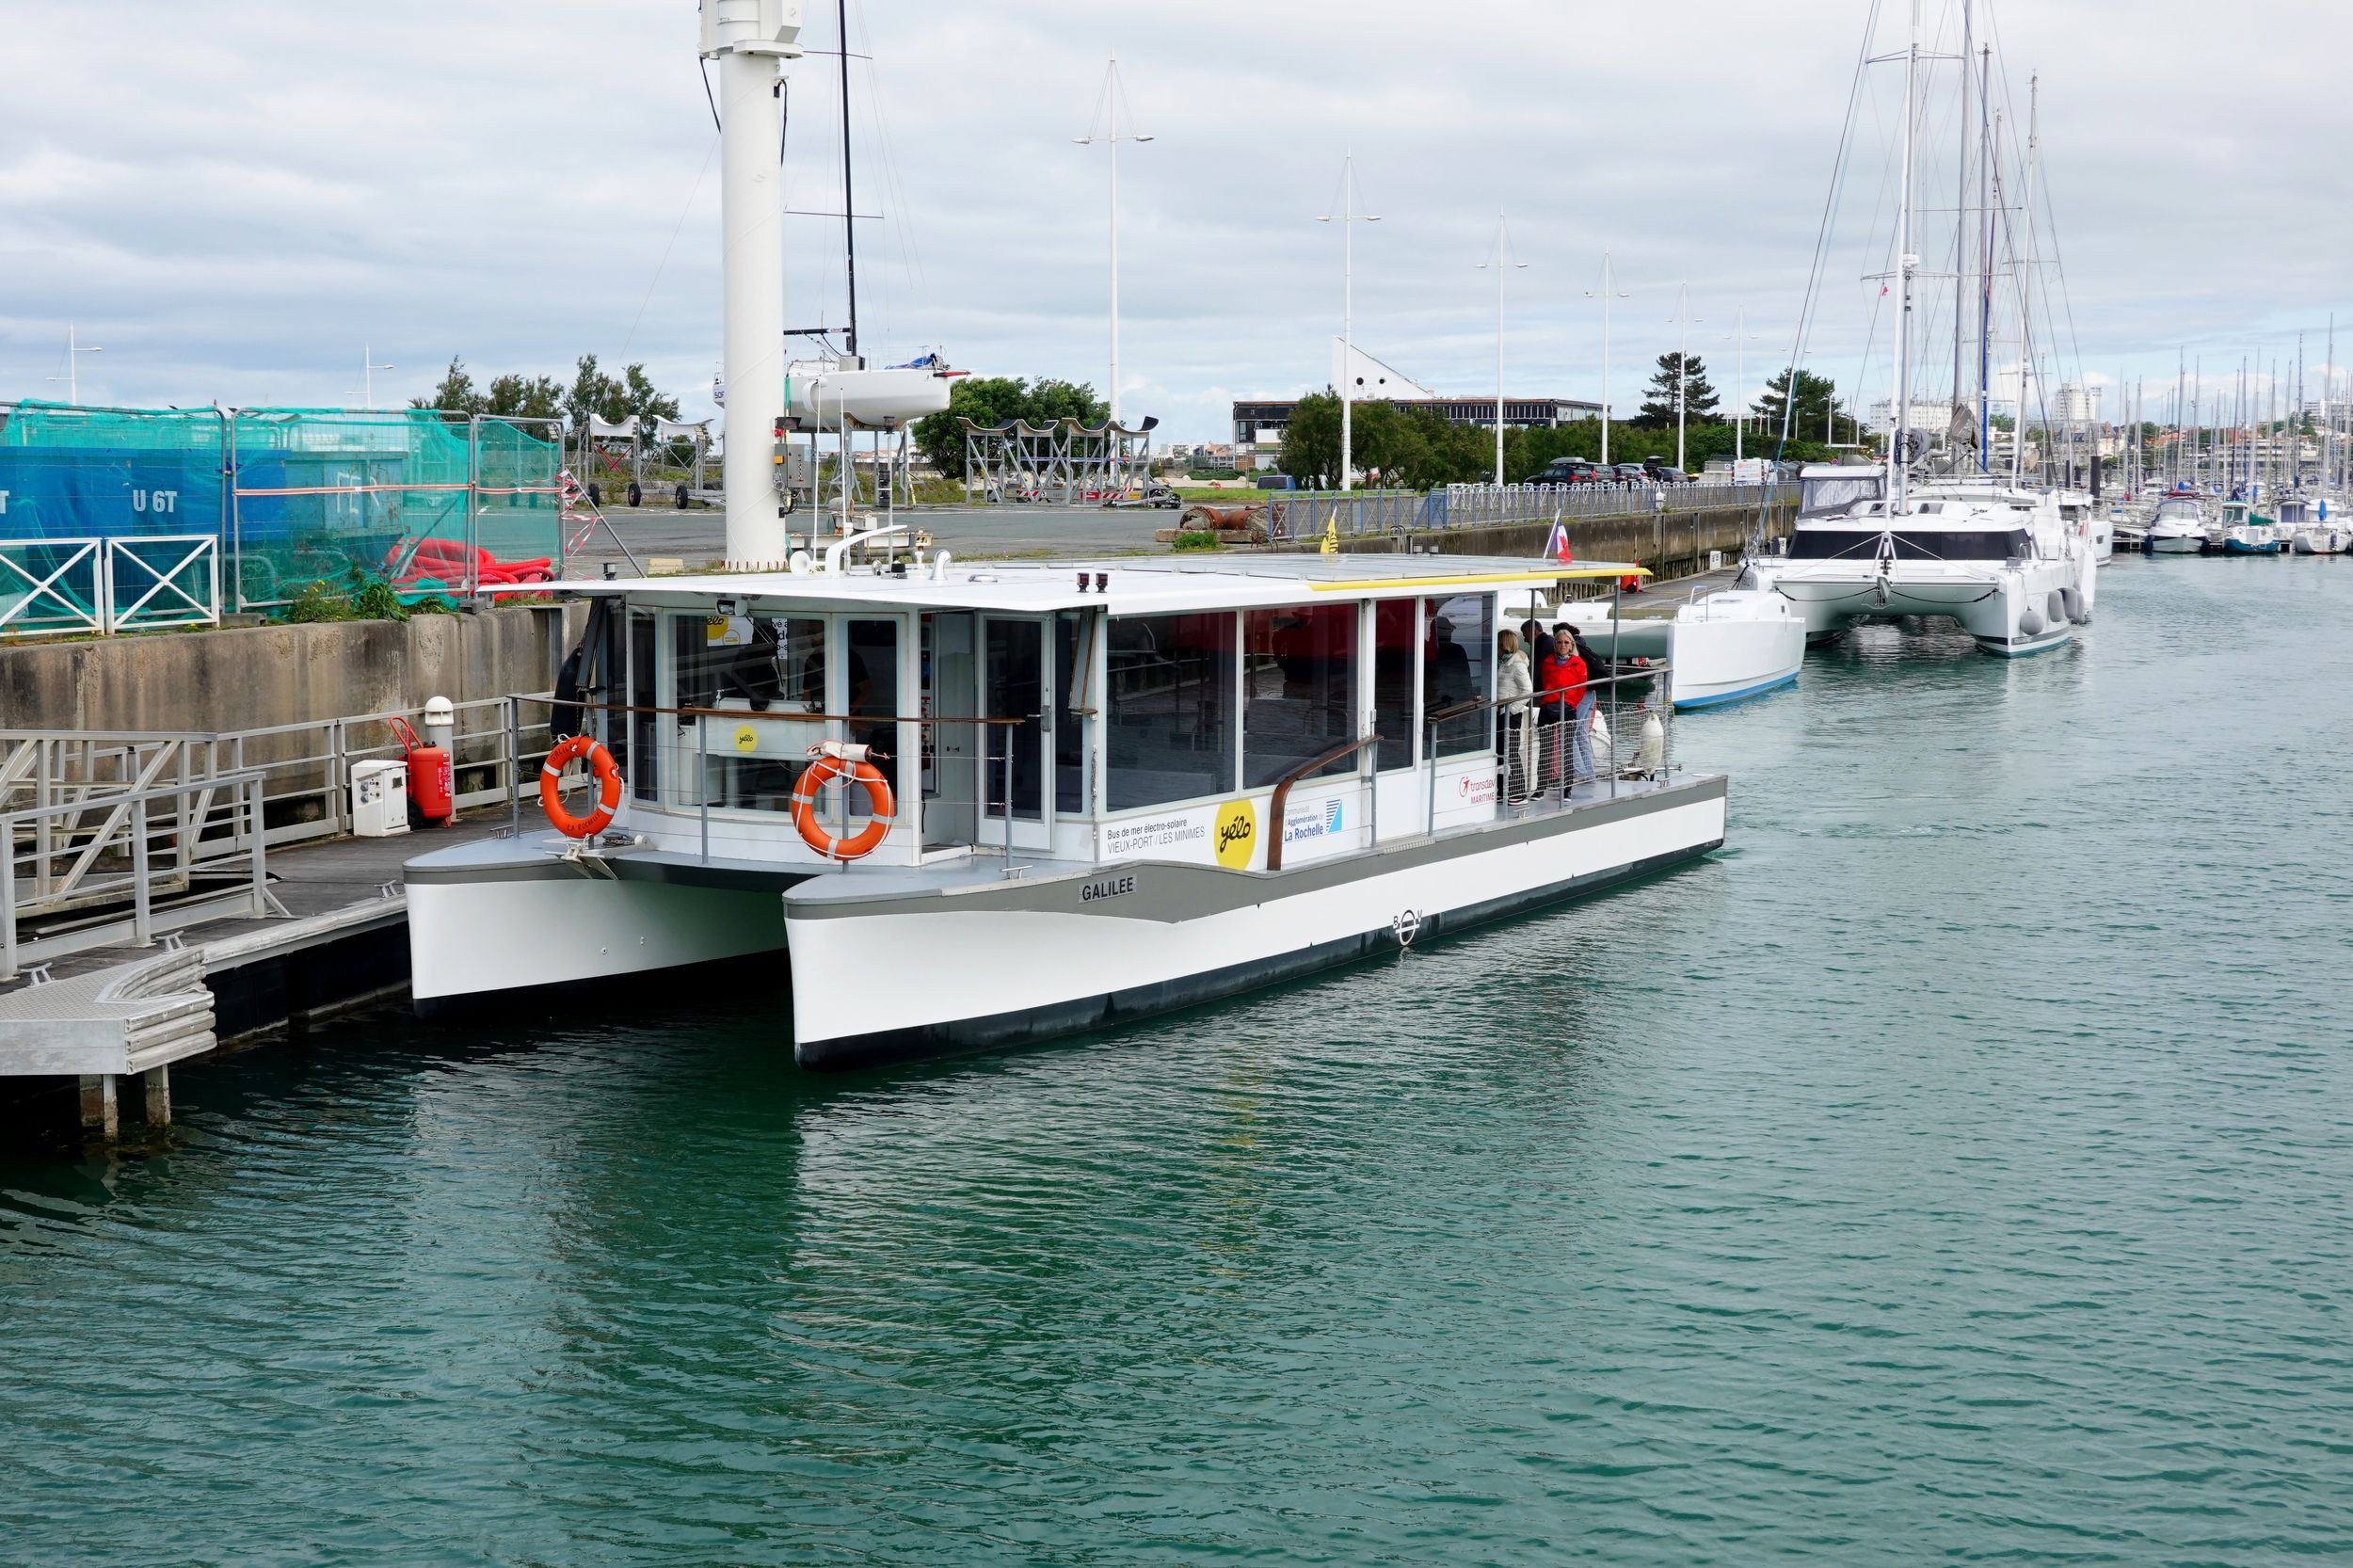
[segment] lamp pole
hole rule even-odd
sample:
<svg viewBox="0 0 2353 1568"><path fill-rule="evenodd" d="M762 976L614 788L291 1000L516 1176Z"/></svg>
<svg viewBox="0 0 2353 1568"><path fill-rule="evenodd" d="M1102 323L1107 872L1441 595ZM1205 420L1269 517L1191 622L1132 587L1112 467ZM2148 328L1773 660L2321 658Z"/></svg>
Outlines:
<svg viewBox="0 0 2353 1568"><path fill-rule="evenodd" d="M1753 337L1745 332L1745 308L1744 304L1737 308L1735 328L1726 341L1734 342L1736 348L1735 420L1736 424L1736 463L1744 459L1745 395L1744 345L1746 341L1753 341ZM1788 394L1794 396L1796 376L1794 368L1790 374Z"/></svg>
<svg viewBox="0 0 2353 1568"><path fill-rule="evenodd" d="M1495 434L1495 484L1500 488L1505 482L1505 450L1504 428L1505 406L1504 379L1505 323L1505 273L1513 268L1525 269L1527 263L1509 264L1507 248L1508 238L1504 214L1499 208L1497 223L1497 242L1495 262L1497 276L1497 390Z"/></svg>
<svg viewBox="0 0 2353 1568"><path fill-rule="evenodd" d="M1353 154L1344 155L1340 209L1337 215L1343 235L1343 319L1342 352L1338 390L1341 402L1340 460L1339 488L1343 492L1353 488L1353 222L1357 221L1379 222L1376 215L1354 215L1353 208ZM1335 215L1320 216L1318 222L1332 222Z"/></svg>
<svg viewBox="0 0 2353 1568"><path fill-rule="evenodd" d="M1675 466L1678 471L1686 471L1686 411L1689 373L1688 329L1692 321L1688 312L1688 283L1678 282L1678 315L1675 319L1680 325L1676 382L1677 440L1677 460Z"/></svg>
<svg viewBox="0 0 2353 1568"><path fill-rule="evenodd" d="M372 345L363 344L363 387L361 391L364 408L370 411L374 410L372 385L373 371L376 369L392 370L397 367L388 362L384 363L374 362L372 359Z"/></svg>
<svg viewBox="0 0 2353 1568"><path fill-rule="evenodd" d="M1586 291L1586 297L1599 297L1602 303L1602 430L1600 449L1600 463L1606 469L1609 463L1609 423L1611 415L1609 393L1610 346L1610 299L1629 297L1624 292L1612 292L1611 254L1605 249L1601 288L1597 291Z"/></svg>
<svg viewBox="0 0 2353 1568"><path fill-rule="evenodd" d="M1120 422L1119 322L1119 262L1117 147L1121 141L1147 142L1156 138L1133 132L1131 116L1127 130L1121 129L1121 111L1125 102L1116 58L1110 59L1096 115L1087 136L1074 139L1078 145L1108 144L1110 162L1109 352L1110 356L1109 418L1113 426Z"/></svg>
<svg viewBox="0 0 2353 1568"><path fill-rule="evenodd" d="M69 322L68 374L65 377L52 376L45 378L51 382L64 381L69 387L69 404L79 406L78 390L78 355L102 352L103 348L98 345L77 346L74 323Z"/></svg>

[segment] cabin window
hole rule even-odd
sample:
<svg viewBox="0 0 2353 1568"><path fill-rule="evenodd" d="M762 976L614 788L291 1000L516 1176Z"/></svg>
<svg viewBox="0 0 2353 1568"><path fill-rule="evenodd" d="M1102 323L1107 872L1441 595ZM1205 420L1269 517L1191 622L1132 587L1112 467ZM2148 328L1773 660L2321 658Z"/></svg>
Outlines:
<svg viewBox="0 0 2353 1568"><path fill-rule="evenodd" d="M1066 610L1057 616L1055 627L1055 659L1053 755L1057 813L1081 816L1086 810L1086 768L1087 732L1083 715L1073 705L1078 693L1091 673L1079 667L1092 647L1091 639L1081 635L1081 612Z"/></svg>
<svg viewBox="0 0 2353 1568"><path fill-rule="evenodd" d="M1245 789L1271 785L1336 746L1359 738L1356 690L1359 609L1352 600L1245 612L1243 618L1243 776ZM1353 755L1331 761L1311 777L1355 773L1359 760Z"/></svg>
<svg viewBox="0 0 2353 1568"><path fill-rule="evenodd" d="M649 611L632 611L630 617L629 645L628 706L634 711L627 714L631 732L630 775L632 798L651 803L658 798L657 713L651 711L658 707L656 616Z"/></svg>
<svg viewBox="0 0 2353 1568"><path fill-rule="evenodd" d="M1110 622L1107 659L1108 761L1105 795L1108 809L1115 811L1227 793L1233 790L1233 723L1236 696L1235 616L1229 613L1113 617Z"/></svg>
<svg viewBox="0 0 2353 1568"><path fill-rule="evenodd" d="M889 783L894 799L905 799L904 777L895 719L899 716L899 624L894 620L850 619L844 621L844 657L847 673L844 712L848 715L847 739L873 748L872 762ZM867 801L862 790L847 791L852 816L865 816Z"/></svg>
<svg viewBox="0 0 2353 1568"><path fill-rule="evenodd" d="M818 715L827 711L824 680L826 623L823 618L688 615L671 616L672 707L680 711L669 720L677 754L672 787L675 804L784 811L792 791L806 764L808 747L830 733L823 720L786 721L781 715Z"/></svg>
<svg viewBox="0 0 2353 1568"><path fill-rule="evenodd" d="M1373 690L1375 731L1381 738L1377 747L1377 769L1386 771L1410 767L1415 760L1415 733L1417 723L1417 653L1423 642L1423 601L1406 599L1378 600L1373 607Z"/></svg>
<svg viewBox="0 0 2353 1568"><path fill-rule="evenodd" d="M1495 643L1494 600L1487 595L1469 595L1425 601L1430 630L1423 648L1424 714L1433 716L1467 704L1483 705L1492 696L1492 661ZM1442 720L1434 725L1434 756L1441 758L1481 752L1491 749L1491 711L1481 706Z"/></svg>

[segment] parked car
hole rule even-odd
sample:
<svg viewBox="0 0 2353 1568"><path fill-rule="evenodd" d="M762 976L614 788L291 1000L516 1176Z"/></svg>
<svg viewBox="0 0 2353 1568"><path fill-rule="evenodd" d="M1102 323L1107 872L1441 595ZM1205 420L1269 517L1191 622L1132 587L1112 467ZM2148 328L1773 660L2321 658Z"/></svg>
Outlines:
<svg viewBox="0 0 2353 1568"><path fill-rule="evenodd" d="M1651 484L1675 485L1693 483L1692 476L1684 471L1666 464L1648 466L1647 472Z"/></svg>
<svg viewBox="0 0 2353 1568"><path fill-rule="evenodd" d="M1574 457L1557 457L1530 480L1530 484L1542 486L1571 486L1603 482L1607 476L1597 465L1590 460Z"/></svg>
<svg viewBox="0 0 2353 1568"><path fill-rule="evenodd" d="M1181 504L1181 499L1174 488L1164 483L1154 481L1142 487L1112 494L1104 501L1103 505L1117 508L1146 507L1160 509L1177 509Z"/></svg>
<svg viewBox="0 0 2353 1568"><path fill-rule="evenodd" d="M1615 482L1626 484L1644 484L1650 482L1650 473L1644 463L1637 462L1621 462L1611 466L1609 472Z"/></svg>
<svg viewBox="0 0 2353 1568"><path fill-rule="evenodd" d="M1269 474L1258 476L1256 481L1257 488L1263 490L1292 490L1298 488L1294 477L1287 474Z"/></svg>

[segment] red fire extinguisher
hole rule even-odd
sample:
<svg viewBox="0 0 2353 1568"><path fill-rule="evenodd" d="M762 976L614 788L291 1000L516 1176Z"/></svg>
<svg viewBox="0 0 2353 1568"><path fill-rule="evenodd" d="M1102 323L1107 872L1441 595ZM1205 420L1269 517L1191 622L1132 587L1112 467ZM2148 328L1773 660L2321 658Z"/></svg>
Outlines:
<svg viewBox="0 0 2353 1568"><path fill-rule="evenodd" d="M389 723L403 747L408 766L408 792L410 808L424 823L434 825L446 825L454 817L454 773L450 751L440 746L423 744L407 719L395 716Z"/></svg>

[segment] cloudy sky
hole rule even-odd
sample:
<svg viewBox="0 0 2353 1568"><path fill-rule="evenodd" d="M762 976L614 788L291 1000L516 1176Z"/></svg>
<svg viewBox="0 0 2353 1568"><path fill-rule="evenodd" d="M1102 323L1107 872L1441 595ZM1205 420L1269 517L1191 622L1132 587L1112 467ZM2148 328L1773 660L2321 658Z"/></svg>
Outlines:
<svg viewBox="0 0 2353 1568"><path fill-rule="evenodd" d="M1507 376L1515 392L1599 395L1601 254L1614 255L1613 396L1624 407L1650 357L1675 346L1678 283L1689 285L1689 344L1730 384L1735 320L1746 320L1752 387L1789 353L1871 0L1683 0L1670 8L1514 0L1015 1L994 5L853 0L851 27L860 212L861 317L870 347L896 360L936 345L979 372L1105 380L1105 150L1080 146L1114 53L1144 143L1121 151L1125 408L1187 438L1220 435L1231 397L1294 392L1324 382L1339 312L1339 243L1326 213L1348 151L1378 223L1357 232L1356 339L1367 350L1450 393L1494 387L1496 214L1510 216ZM427 390L454 353L483 377L508 369L567 375L576 355L639 360L706 412L717 338L716 141L696 61L693 0L128 3L0 0L0 397L63 396L67 323L104 350L78 363L85 402L358 404L366 346L382 403ZM2353 9L2314 4L1978 0L1979 28L1997 41L2012 135L2041 72L2041 181L2065 265L2057 331L2094 381L2146 376L2157 417L2183 348L2218 383L2248 355L2293 363L2301 328L2313 391L2332 310L2353 341L2353 209L2341 120ZM1885 344L1863 360L1887 252L1899 71L1871 72L1826 273L1812 363L1883 396ZM819 212L838 207L835 60L814 56L793 67L787 201ZM797 217L788 225L787 321L842 320L838 226ZM1924 265L1951 245L1952 82L1924 99L1934 168ZM1925 27L1951 47L1960 0L1924 0ZM832 4L814 0L806 41L833 48ZM1886 0L1880 47L1901 48L1903 0Z"/></svg>

